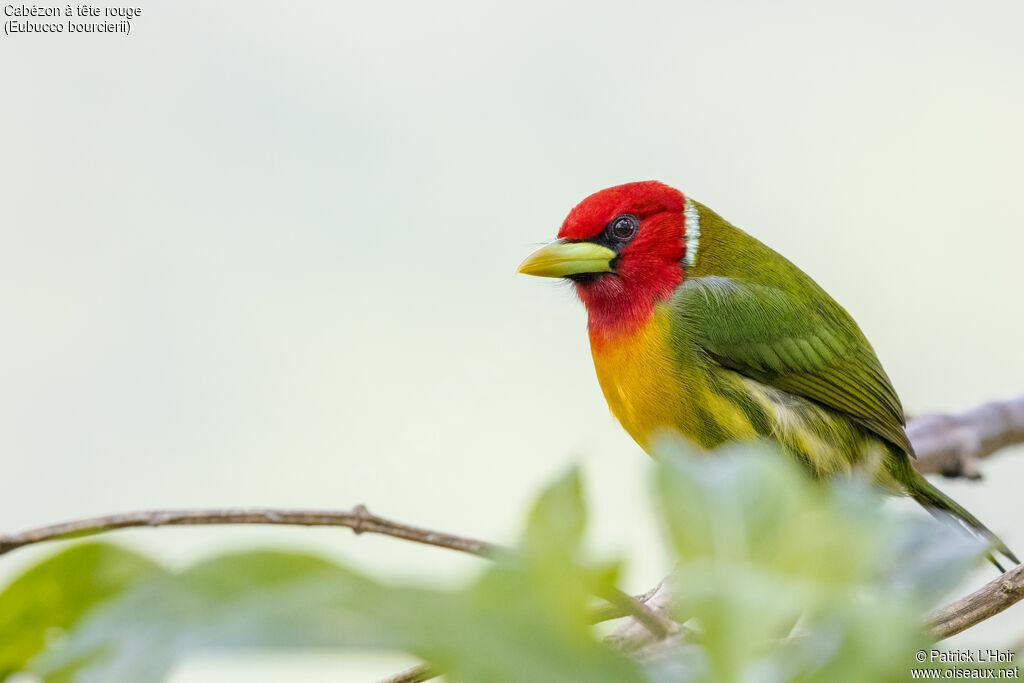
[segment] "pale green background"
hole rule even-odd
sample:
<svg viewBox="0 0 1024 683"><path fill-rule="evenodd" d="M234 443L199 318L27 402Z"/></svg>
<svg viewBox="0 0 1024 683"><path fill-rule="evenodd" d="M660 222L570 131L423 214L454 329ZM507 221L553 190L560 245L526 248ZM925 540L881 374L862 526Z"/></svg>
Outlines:
<svg viewBox="0 0 1024 683"><path fill-rule="evenodd" d="M130 36L17 36L0 38L0 455L3 467L0 526L5 531L97 513L164 506L267 505L342 508L362 502L385 516L499 541L511 539L534 489L574 461L584 464L594 515L593 544L600 552L630 557L629 589L644 590L665 572L643 492L650 462L609 416L593 375L581 309L569 289L513 273L520 259L555 232L567 209L592 191L625 181L658 178L690 193L797 262L851 311L869 335L910 412L957 409L1024 391L1022 288L1024 141L1024 4L1007 2L712 3L390 3L146 2ZM187 529L126 532L112 538L179 564L228 548L267 544L316 550L382 575L456 582L476 569L476 561L441 551L335 530ZM195 660L174 681L363 681L412 663L402 657L299 655ZM1022 552L1021 451L987 463L985 484L941 484ZM1017 609L971 632L968 642L994 647L1024 635L1024 610ZM10 576L52 548L0 558L0 576Z"/></svg>

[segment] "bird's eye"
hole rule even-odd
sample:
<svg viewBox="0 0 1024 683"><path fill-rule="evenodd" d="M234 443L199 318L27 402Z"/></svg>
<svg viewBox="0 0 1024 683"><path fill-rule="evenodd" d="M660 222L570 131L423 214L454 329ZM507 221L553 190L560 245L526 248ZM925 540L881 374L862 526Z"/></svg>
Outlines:
<svg viewBox="0 0 1024 683"><path fill-rule="evenodd" d="M638 219L632 215L627 214L618 216L611 222L610 227L612 236L619 240L628 240L634 236L638 227Z"/></svg>

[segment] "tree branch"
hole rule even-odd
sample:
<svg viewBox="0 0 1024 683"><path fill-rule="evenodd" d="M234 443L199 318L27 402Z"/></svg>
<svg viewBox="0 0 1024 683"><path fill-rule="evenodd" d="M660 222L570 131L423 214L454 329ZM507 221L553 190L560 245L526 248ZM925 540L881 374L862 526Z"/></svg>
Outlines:
<svg viewBox="0 0 1024 683"><path fill-rule="evenodd" d="M923 415L910 420L906 429L907 434L919 457L913 462L916 469L923 473L939 473L947 477L961 477L976 479L981 477L978 461L1007 446L1024 443L1024 395L1009 400L986 403L961 413L945 415Z"/></svg>
<svg viewBox="0 0 1024 683"><path fill-rule="evenodd" d="M378 681L378 683L420 683L437 677L441 673L424 663Z"/></svg>
<svg viewBox="0 0 1024 683"><path fill-rule="evenodd" d="M631 596L615 588L600 596L609 602L608 607L621 611L621 616L630 616L653 636L655 640L663 639L675 631L678 625L669 618L656 609L652 609L647 603L650 596L654 594L661 585L660 583L654 590L637 597Z"/></svg>
<svg viewBox="0 0 1024 683"><path fill-rule="evenodd" d="M372 514L361 504L349 511L299 510L261 508L240 508L197 510L164 510L142 511L83 519L33 529L20 533L0 536L0 555L21 547L46 541L93 535L121 528L185 525L266 524L347 527L357 533L375 533L483 556L501 550L500 546L483 541L425 529L392 521ZM1024 395L1010 400L987 403L959 414L919 416L908 422L907 433L918 454L914 464L920 472L977 478L977 460L1008 446L1024 443Z"/></svg>
<svg viewBox="0 0 1024 683"><path fill-rule="evenodd" d="M973 593L928 615L927 622L932 634L940 640L961 632L999 613L1024 598L1024 564L1019 564Z"/></svg>
<svg viewBox="0 0 1024 683"><path fill-rule="evenodd" d="M487 556L502 549L498 545L479 540L421 528L389 520L372 514L361 504L349 511L298 510L259 508L239 508L192 510L162 510L140 511L89 518L35 528L20 533L0 536L0 555L22 547L47 541L90 536L122 528L198 525L221 525L244 524L346 527L357 533L375 533L423 544L446 548L479 556Z"/></svg>

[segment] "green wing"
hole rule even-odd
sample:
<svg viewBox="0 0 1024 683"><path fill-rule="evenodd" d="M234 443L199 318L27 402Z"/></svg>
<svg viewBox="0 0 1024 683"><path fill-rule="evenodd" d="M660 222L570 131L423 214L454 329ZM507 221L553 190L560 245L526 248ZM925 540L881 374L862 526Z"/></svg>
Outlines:
<svg viewBox="0 0 1024 683"><path fill-rule="evenodd" d="M674 343L694 345L714 362L764 384L809 399L842 413L913 456L913 449L904 431L905 419L901 403L868 341L850 316L808 278L790 293L772 286L714 276L689 278L678 288L671 301Z"/></svg>

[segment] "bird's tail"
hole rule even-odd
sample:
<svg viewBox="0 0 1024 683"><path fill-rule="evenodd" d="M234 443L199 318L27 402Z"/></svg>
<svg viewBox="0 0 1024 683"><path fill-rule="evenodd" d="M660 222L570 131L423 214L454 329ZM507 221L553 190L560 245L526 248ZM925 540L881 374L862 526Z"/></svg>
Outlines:
<svg viewBox="0 0 1024 683"><path fill-rule="evenodd" d="M987 554L987 559L1002 572L1006 571L992 552L997 553L1006 557L1016 565L1020 562L1013 552L1009 549L1003 541L971 513L951 498L939 490L920 474L912 470L913 474L905 485L910 496L936 517L940 518L937 513L943 513L954 516L974 533L978 534L991 544L993 551Z"/></svg>

